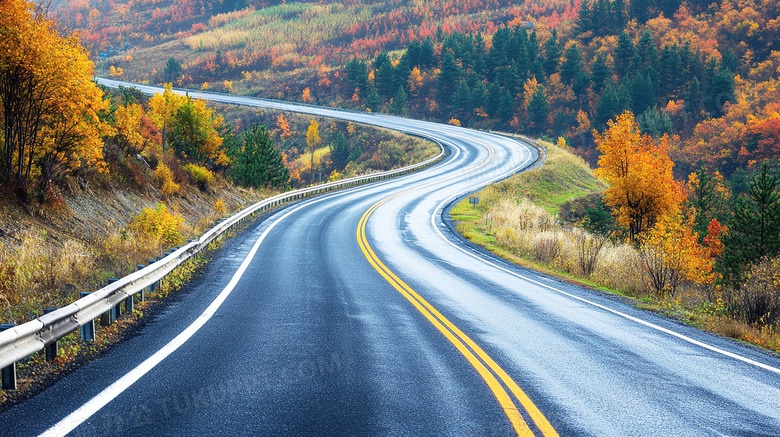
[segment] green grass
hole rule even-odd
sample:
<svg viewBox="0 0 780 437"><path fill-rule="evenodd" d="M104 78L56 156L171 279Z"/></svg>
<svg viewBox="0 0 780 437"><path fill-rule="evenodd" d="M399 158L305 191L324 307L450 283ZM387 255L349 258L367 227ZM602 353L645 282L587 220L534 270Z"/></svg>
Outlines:
<svg viewBox="0 0 780 437"><path fill-rule="evenodd" d="M560 147L549 143L544 143L547 149L547 160L543 166L514 176L507 181L511 186L511 190L517 198L528 198L552 214L557 214L560 207L566 201L592 193L601 192L606 189L606 185L594 176L592 170L583 159Z"/></svg>

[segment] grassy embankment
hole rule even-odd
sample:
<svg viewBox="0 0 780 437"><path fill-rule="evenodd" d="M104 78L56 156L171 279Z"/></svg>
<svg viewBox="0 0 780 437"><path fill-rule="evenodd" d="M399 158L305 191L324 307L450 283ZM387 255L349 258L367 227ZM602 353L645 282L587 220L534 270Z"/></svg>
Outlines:
<svg viewBox="0 0 780 437"><path fill-rule="evenodd" d="M716 290L685 284L674 297L661 297L651 291L640 263L638 250L633 246L615 241L606 241L597 256L595 266L590 273L586 273L588 261L593 259L594 247L600 239L577 227L561 223L557 216L560 206L568 200L605 190L605 184L593 176L592 171L582 159L553 144L543 143L548 151L547 161L543 167L522 173L487 187L475 194L481 202L475 207L465 199L452 208L450 213L459 233L469 240L512 262L566 279L571 282L627 297L637 307L661 313L696 327L724 336L755 344L774 351L780 351L780 336L770 328L759 329L729 316L723 308L711 303Z"/></svg>

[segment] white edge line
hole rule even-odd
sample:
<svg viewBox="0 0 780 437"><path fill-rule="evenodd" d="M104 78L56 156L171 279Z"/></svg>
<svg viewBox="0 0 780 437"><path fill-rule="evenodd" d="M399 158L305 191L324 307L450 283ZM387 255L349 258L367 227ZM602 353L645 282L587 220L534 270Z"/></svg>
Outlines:
<svg viewBox="0 0 780 437"><path fill-rule="evenodd" d="M515 173L514 170L500 176L463 191L447 198L435 208L431 218L432 226L443 240L458 250L471 257L516 277L590 305L604 310L629 320L675 337L692 344L717 353L775 373L780 375L780 369L707 344L676 332L594 302L589 300L566 292L551 286L532 279L485 259L483 254L479 253L480 256L457 245L447 238L444 235L436 224L436 217L442 215L444 206L455 199L471 191L483 188L491 183L504 179ZM529 153L529 158L518 168L523 166L531 158Z"/></svg>
<svg viewBox="0 0 780 437"><path fill-rule="evenodd" d="M359 191L370 189L397 181L400 177L378 183L370 184L354 189L320 197L306 202L296 207L277 219L262 233L228 284L196 320L167 344L129 372L106 388L73 412L39 435L39 437L56 437L65 436L96 413L155 367L192 337L215 313L230 294L248 267L265 238L275 226L290 215L305 207L319 202ZM455 146L456 152L452 158L433 166L429 170L435 169L448 163L459 156L460 150ZM405 176L417 175L416 172Z"/></svg>

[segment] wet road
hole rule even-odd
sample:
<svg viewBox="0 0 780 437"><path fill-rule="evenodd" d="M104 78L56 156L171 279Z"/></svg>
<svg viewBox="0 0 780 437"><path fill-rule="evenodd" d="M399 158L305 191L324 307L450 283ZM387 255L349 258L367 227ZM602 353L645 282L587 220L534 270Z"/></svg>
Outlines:
<svg viewBox="0 0 780 437"><path fill-rule="evenodd" d="M108 355L80 368L38 396L0 415L0 435L62 434L72 429L72 435L556 435L780 435L780 360L583 289L504 262L464 244L441 218L448 205L476 188L531 166L538 157L534 148L507 138L450 126L358 113L298 107L293 109L399 129L438 139L449 154L440 164L415 174L302 201L276 210L227 243L202 274L138 335L114 347ZM233 96L216 96L227 103L285 106Z"/></svg>

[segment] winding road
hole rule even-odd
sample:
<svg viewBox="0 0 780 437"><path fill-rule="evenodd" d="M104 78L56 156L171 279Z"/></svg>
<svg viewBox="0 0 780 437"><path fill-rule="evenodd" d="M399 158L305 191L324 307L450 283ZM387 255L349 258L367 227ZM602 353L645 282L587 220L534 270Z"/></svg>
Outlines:
<svg viewBox="0 0 780 437"><path fill-rule="evenodd" d="M441 124L240 97L190 92L191 96L221 102L296 111L366 123L421 135L440 141L448 154L439 164L407 176L303 200L272 211L225 244L200 276L168 303L165 312L143 326L143 332L113 347L109 354L74 371L47 390L0 415L0 435L244 435L567 435L646 436L780 435L780 359L631 306L611 298L507 263L463 242L446 220L448 206L468 193L533 165L539 156L533 147L501 136ZM135 85L100 79L106 86ZM147 93L159 88L137 86Z"/></svg>

